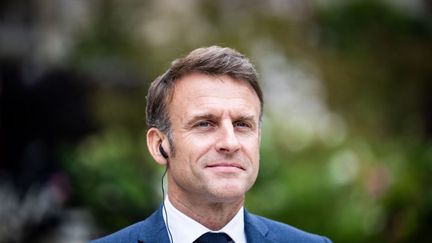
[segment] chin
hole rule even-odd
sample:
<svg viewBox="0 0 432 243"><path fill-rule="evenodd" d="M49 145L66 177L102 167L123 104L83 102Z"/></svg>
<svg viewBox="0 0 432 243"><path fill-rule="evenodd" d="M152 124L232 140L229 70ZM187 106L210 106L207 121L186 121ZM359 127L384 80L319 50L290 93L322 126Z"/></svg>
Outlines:
<svg viewBox="0 0 432 243"><path fill-rule="evenodd" d="M236 203L242 202L244 198L243 194L242 196L217 196L212 199L212 202L217 203L231 204Z"/></svg>
<svg viewBox="0 0 432 243"><path fill-rule="evenodd" d="M246 192L244 189L234 188L225 188L225 187L218 190L216 190L212 193L212 196L216 202L221 202L230 203L238 201L243 199Z"/></svg>

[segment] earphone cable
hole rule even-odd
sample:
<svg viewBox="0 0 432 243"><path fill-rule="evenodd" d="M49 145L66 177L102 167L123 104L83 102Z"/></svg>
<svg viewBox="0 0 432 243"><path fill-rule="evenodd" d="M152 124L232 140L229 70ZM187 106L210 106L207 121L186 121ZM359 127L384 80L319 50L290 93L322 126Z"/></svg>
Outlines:
<svg viewBox="0 0 432 243"><path fill-rule="evenodd" d="M165 216L166 226L169 236L170 243L173 243L173 238L169 227L168 220L168 216L165 205L165 197L164 182L164 178L166 174L168 169L168 165L167 165L165 170L162 176L161 183L162 194L163 200L163 208Z"/></svg>

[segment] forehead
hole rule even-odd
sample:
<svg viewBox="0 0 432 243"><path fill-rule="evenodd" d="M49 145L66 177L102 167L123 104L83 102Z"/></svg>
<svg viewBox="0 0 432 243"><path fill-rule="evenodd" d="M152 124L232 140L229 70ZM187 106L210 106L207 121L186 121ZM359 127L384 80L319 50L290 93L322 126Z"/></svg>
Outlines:
<svg viewBox="0 0 432 243"><path fill-rule="evenodd" d="M260 102L256 93L250 84L242 80L238 80L226 75L214 76L198 73L193 73L184 76L177 81L174 88L172 99L169 106L170 114L181 112L185 114L188 114L192 112L203 112L207 110L230 111L238 113L254 113L249 115L257 116L258 119L260 108Z"/></svg>

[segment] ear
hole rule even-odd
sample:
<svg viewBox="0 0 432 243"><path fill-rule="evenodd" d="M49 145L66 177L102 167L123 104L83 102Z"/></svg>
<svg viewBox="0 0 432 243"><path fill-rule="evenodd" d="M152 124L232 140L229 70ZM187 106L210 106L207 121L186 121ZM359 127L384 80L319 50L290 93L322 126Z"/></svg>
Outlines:
<svg viewBox="0 0 432 243"><path fill-rule="evenodd" d="M165 165L167 164L167 159L164 158L161 153L159 149L159 146L163 145L162 146L167 153L169 154L169 144L166 137L159 129L155 128L150 128L147 132L147 146L150 153L153 158L158 164Z"/></svg>

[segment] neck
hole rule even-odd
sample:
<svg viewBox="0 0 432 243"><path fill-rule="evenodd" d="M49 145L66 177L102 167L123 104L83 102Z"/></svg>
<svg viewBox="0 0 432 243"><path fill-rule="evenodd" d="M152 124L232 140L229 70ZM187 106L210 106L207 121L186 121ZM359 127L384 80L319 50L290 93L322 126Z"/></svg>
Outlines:
<svg viewBox="0 0 432 243"><path fill-rule="evenodd" d="M244 197L239 198L241 199L231 201L223 202L211 202L207 200L200 199L186 198L180 197L173 193L168 193L169 199L172 205L177 209L189 217L193 219L211 230L217 231L223 228L238 212L243 205Z"/></svg>

